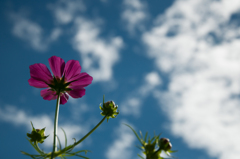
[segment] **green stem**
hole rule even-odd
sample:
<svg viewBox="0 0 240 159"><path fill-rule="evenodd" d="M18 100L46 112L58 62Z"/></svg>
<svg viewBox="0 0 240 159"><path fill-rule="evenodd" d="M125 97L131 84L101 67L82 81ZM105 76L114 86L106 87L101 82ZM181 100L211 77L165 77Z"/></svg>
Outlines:
<svg viewBox="0 0 240 159"><path fill-rule="evenodd" d="M44 152L39 148L38 143L36 140L34 143L37 149L36 149L39 153L40 154L44 154Z"/></svg>
<svg viewBox="0 0 240 159"><path fill-rule="evenodd" d="M80 143L84 140L93 132L99 127L106 118L108 116L104 116L104 117L92 130L81 139L77 142L74 144L76 145Z"/></svg>
<svg viewBox="0 0 240 159"><path fill-rule="evenodd" d="M153 158L151 157L155 155L160 151L160 153L159 153L160 155L162 150L160 148L152 154L149 159ZM148 159L148 155L147 158Z"/></svg>
<svg viewBox="0 0 240 159"><path fill-rule="evenodd" d="M58 156L71 149L72 149L84 140L92 133L99 127L106 118L108 116L104 116L104 117L95 127L82 138L78 141L73 144L74 145L68 145L70 146L66 147L63 149L59 151L54 154L53 151L51 155L53 156L51 157L55 156Z"/></svg>
<svg viewBox="0 0 240 159"><path fill-rule="evenodd" d="M52 152L51 159L53 159L55 151L57 151L57 135L58 121L59 110L60 100L60 92L57 93L58 97L57 100L55 113L54 126L54 133L53 144L53 148Z"/></svg>

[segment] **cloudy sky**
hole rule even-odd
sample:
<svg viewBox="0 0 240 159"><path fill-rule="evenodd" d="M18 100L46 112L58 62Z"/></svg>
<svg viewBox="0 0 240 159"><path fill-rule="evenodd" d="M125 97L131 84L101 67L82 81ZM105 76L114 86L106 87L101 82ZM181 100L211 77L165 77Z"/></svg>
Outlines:
<svg viewBox="0 0 240 159"><path fill-rule="evenodd" d="M70 99L68 103L60 106L59 126L66 131L69 143L73 143L72 138L80 139L84 135L102 119L99 108L104 93L107 100L114 100L119 107L120 113L118 117L105 122L86 140L77 149L92 150L85 156L95 159L138 159L137 154L141 152L135 146L138 142L135 136L123 123L128 123L137 131L141 130L144 134L148 131L150 135L162 133L162 137L170 138L174 149L179 151L173 155L180 159L239 159L240 155L240 33L240 0L234 0L103 0L44 0L40 1L24 0L1 0L0 5L0 50L1 56L0 71L1 75L0 110L0 150L2 158L14 158L23 159L28 158L20 153L20 150L35 154L35 152L26 139L26 134L31 131L30 120L36 128L46 127L46 134L50 134L49 138L40 146L43 150L51 151L54 114L56 101L44 101L40 95L40 89L30 87L27 81L30 77L29 66L36 63L43 63L49 66L47 59L54 55L61 57L66 61L73 59L78 60L82 67L82 72L86 72L93 76L93 83L86 88L86 95L80 99ZM59 136L63 138L63 133L59 130Z"/></svg>

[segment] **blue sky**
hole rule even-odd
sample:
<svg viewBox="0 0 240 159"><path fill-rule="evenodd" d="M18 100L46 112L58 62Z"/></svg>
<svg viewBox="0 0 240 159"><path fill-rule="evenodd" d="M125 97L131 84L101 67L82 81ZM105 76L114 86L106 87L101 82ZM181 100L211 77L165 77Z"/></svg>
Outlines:
<svg viewBox="0 0 240 159"><path fill-rule="evenodd" d="M93 151L86 156L95 159L137 159L138 150L135 146L138 142L135 136L123 123L127 123L144 133L148 131L150 135L162 133L162 137L170 138L174 149L179 151L174 155L180 159L239 159L240 153L240 99L240 22L240 0L168 0L164 1L154 0L149 1L143 0L76 0L34 1L26 0L22 1L2 0L0 4L0 46L1 57L0 70L1 74L0 113L1 139L0 146L2 158L15 158L22 159L28 158L20 154L20 150L32 153L36 153L26 139L26 133L31 131L30 120L36 128L46 127L46 133L51 135L41 146L44 150L51 151L55 101L44 101L40 95L40 89L30 87L27 81L30 77L29 66L35 63L45 63L49 68L48 59L55 54L67 61L72 59L79 60L83 71L93 76L93 83L86 88L86 95L80 99L70 99L68 103L60 107L59 126L64 128L68 136L69 142L73 142L72 138L79 139L101 120L99 105L102 101L103 93L107 100L114 100L119 107L121 113L115 118L103 123L91 136L80 145L77 149L85 149ZM64 136L59 130L59 137Z"/></svg>

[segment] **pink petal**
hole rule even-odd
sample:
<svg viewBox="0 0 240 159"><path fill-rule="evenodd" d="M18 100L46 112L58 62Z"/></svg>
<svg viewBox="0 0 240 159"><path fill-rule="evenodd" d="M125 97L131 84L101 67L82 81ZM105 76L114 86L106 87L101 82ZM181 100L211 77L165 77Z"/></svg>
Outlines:
<svg viewBox="0 0 240 159"><path fill-rule="evenodd" d="M49 61L50 67L55 77L60 78L62 77L65 65L65 63L63 59L59 57L55 56L52 56L48 61Z"/></svg>
<svg viewBox="0 0 240 159"><path fill-rule="evenodd" d="M45 82L37 80L33 78L30 78L28 81L30 86L32 86L38 88L47 88L48 86Z"/></svg>
<svg viewBox="0 0 240 159"><path fill-rule="evenodd" d="M83 88L77 88L75 89L74 89L70 91L68 91L68 93L71 97L76 98L80 98L85 95L85 89Z"/></svg>
<svg viewBox="0 0 240 159"><path fill-rule="evenodd" d="M39 81L44 82L47 84L51 84L50 83L53 78L49 70L46 66L46 65L40 63L36 63L38 64L30 65L29 69L30 67L30 74L31 78L32 78Z"/></svg>
<svg viewBox="0 0 240 159"><path fill-rule="evenodd" d="M69 60L66 64L64 71L65 77L67 81L72 80L70 79L78 74L80 74L81 68L79 61L75 60Z"/></svg>
<svg viewBox="0 0 240 159"><path fill-rule="evenodd" d="M49 100L53 100L57 99L57 97L56 92L53 91L49 89L44 89L43 91L42 89L40 93L43 98L43 99L47 100L51 101Z"/></svg>
<svg viewBox="0 0 240 159"><path fill-rule="evenodd" d="M85 87L92 83L93 77L88 74L84 72L85 73L81 73L70 79L71 80L67 82L71 82L70 86L78 86Z"/></svg>
<svg viewBox="0 0 240 159"><path fill-rule="evenodd" d="M62 93L60 97L60 104L62 104L62 105L66 103L69 98L69 97L66 93Z"/></svg>

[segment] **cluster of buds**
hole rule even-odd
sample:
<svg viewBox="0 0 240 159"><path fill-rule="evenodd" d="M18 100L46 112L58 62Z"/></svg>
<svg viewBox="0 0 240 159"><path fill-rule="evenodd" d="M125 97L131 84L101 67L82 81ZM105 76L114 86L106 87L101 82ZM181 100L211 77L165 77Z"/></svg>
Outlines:
<svg viewBox="0 0 240 159"><path fill-rule="evenodd" d="M146 157L146 159L163 159L165 158L161 157L161 153L164 152L170 157L172 157L171 154L172 153L177 151L171 151L172 147L172 144L171 144L169 139L167 138L160 138L160 135L154 135L154 136L152 139L150 136L149 137L147 132L143 138L143 136L140 130L140 136L138 135L134 129L130 126L126 124L125 125L127 126L132 130L140 142L141 144L141 146L137 146L142 150L143 153ZM140 157L143 159L144 159L142 156L138 155Z"/></svg>
<svg viewBox="0 0 240 159"><path fill-rule="evenodd" d="M146 155L146 159L164 159L160 156L162 152L165 152L168 156L172 156L169 154L173 152L172 150L171 152L172 145L173 144L171 144L169 139L165 138L157 139L160 137L158 136L154 136L150 141L150 137L148 141L148 142L142 140L143 144L143 146L141 148L143 149L143 153Z"/></svg>
<svg viewBox="0 0 240 159"><path fill-rule="evenodd" d="M162 152L164 152L169 156L171 157L171 155L170 153L176 152L171 150L172 146L172 144L171 144L169 139L167 138L162 138L158 139L159 137L160 136L155 136L151 141L150 139L148 143L145 143L145 146L143 146L144 151L145 149L144 154L146 155L147 159L164 159L160 156ZM153 143L150 142L153 141ZM155 148L158 147L157 149Z"/></svg>
<svg viewBox="0 0 240 159"><path fill-rule="evenodd" d="M114 118L119 114L118 107L113 101L109 101L105 103L104 102L104 97L103 100L103 106L100 105L99 107L101 111L102 110L101 114L102 116L106 116L108 122L109 118Z"/></svg>

